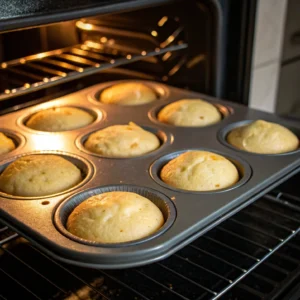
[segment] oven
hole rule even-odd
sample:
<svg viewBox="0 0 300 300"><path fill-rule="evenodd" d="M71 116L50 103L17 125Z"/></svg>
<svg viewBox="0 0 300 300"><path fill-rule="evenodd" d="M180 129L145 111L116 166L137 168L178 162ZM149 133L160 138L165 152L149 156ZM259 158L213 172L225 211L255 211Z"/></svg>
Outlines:
<svg viewBox="0 0 300 300"><path fill-rule="evenodd" d="M247 110L251 71L252 48L256 11L256 1L211 0L181 1L177 0L109 1L37 1L28 4L18 0L12 0L1 8L0 33L0 128L6 128L3 120L8 123L11 116L18 115L17 121L13 120L14 132L23 127L23 113L48 105L54 99L66 99L71 95L88 91L89 97L94 98L94 86L103 85L117 80L149 82L158 86L157 93L166 98L169 92L162 87L169 86L171 93L192 93L200 93L225 109L224 118L231 115L230 106L249 117ZM295 153L291 160L280 157L276 158L291 167L254 192L237 205L225 210L198 230L154 257L144 259L139 265L133 257L128 263L113 264L110 260L111 267L95 267L91 264L76 264L76 258L56 257L43 239L23 228L21 222L8 217L6 204L0 207L0 299L233 299L300 299L300 231L299 153ZM27 208L21 202L12 208L18 215L26 215ZM55 145L47 146L47 136L44 136L45 150L55 151ZM46 207L52 199L39 199L39 203ZM17 142L25 145L29 138L20 136ZM85 105L87 110L94 105L93 99ZM1 156L1 173L6 157ZM299 128L299 122L294 120L290 124ZM242 172L247 176L247 161ZM224 105L221 99L226 99L229 106ZM109 115L101 107L100 112ZM121 116L122 110L114 116ZM135 165L134 160L127 167ZM168 130L165 137L168 143Z"/></svg>

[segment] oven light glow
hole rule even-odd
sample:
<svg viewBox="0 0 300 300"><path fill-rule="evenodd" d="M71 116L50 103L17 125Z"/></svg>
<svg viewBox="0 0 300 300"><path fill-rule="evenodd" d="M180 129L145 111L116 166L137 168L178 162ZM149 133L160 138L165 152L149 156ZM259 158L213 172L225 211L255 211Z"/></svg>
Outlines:
<svg viewBox="0 0 300 300"><path fill-rule="evenodd" d="M87 30L88 31L93 29L95 27L91 24L82 22L83 21L77 21L76 24L77 27L83 30Z"/></svg>
<svg viewBox="0 0 300 300"><path fill-rule="evenodd" d="M99 44L101 43L97 43L93 41L88 40L90 41L86 41L85 44L85 45L91 48L99 49L103 49L103 45Z"/></svg>
<svg viewBox="0 0 300 300"><path fill-rule="evenodd" d="M198 64L204 60L205 60L205 55L201 54L199 55L198 55L194 57L190 60L187 62L186 66L189 70L190 69L194 67Z"/></svg>
<svg viewBox="0 0 300 300"><path fill-rule="evenodd" d="M109 39L108 42L109 45L114 45L115 44L115 40L113 39Z"/></svg>
<svg viewBox="0 0 300 300"><path fill-rule="evenodd" d="M168 17L166 16L163 17L159 20L158 25L159 26L161 27L165 25L164 24L168 21Z"/></svg>
<svg viewBox="0 0 300 300"><path fill-rule="evenodd" d="M162 58L163 61L166 61L171 57L172 53L173 52L168 51L170 52L165 53Z"/></svg>
<svg viewBox="0 0 300 300"><path fill-rule="evenodd" d="M36 58L39 59L43 58L47 55L44 53L38 53L40 54L36 54Z"/></svg>
<svg viewBox="0 0 300 300"><path fill-rule="evenodd" d="M79 68L78 71L79 72L83 72L85 70L83 68Z"/></svg>
<svg viewBox="0 0 300 300"><path fill-rule="evenodd" d="M26 62L27 61L23 58L22 58L18 61L22 64L25 64Z"/></svg>
<svg viewBox="0 0 300 300"><path fill-rule="evenodd" d="M113 64L115 63L115 60L111 59L113 60L110 60L110 63Z"/></svg>
<svg viewBox="0 0 300 300"><path fill-rule="evenodd" d="M30 88L30 84L29 83L25 83L24 86L26 88Z"/></svg>
<svg viewBox="0 0 300 300"><path fill-rule="evenodd" d="M146 51L142 51L141 54L142 56L146 56L147 52Z"/></svg>
<svg viewBox="0 0 300 300"><path fill-rule="evenodd" d="M2 68L6 68L7 67L7 63L2 63L1 66Z"/></svg>
<svg viewBox="0 0 300 300"><path fill-rule="evenodd" d="M44 83L49 82L49 78L43 78L43 82L46 82Z"/></svg>
<svg viewBox="0 0 300 300"><path fill-rule="evenodd" d="M158 34L157 31L153 30L152 32L151 30L151 35L155 37L157 37Z"/></svg>
<svg viewBox="0 0 300 300"><path fill-rule="evenodd" d="M132 57L129 53L126 57L129 61Z"/></svg>
<svg viewBox="0 0 300 300"><path fill-rule="evenodd" d="M101 37L100 40L101 43L105 43L109 40L105 37Z"/></svg>
<svg viewBox="0 0 300 300"><path fill-rule="evenodd" d="M174 35L172 35L168 37L167 42L169 43L173 42L175 38Z"/></svg>
<svg viewBox="0 0 300 300"><path fill-rule="evenodd" d="M11 91L8 89L7 89L3 92L6 94L10 94Z"/></svg>

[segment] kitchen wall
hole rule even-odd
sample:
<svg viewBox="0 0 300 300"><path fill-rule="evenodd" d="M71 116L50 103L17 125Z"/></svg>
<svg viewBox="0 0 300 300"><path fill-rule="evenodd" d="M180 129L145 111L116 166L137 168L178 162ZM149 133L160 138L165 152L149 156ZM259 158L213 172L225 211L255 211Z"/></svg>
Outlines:
<svg viewBox="0 0 300 300"><path fill-rule="evenodd" d="M249 105L254 108L270 112L275 112L276 108L276 102L278 89L278 85L281 68L282 46L284 38L284 32L288 0L258 0L257 7L256 27L254 41L254 53L252 69L252 77L251 81Z"/></svg>

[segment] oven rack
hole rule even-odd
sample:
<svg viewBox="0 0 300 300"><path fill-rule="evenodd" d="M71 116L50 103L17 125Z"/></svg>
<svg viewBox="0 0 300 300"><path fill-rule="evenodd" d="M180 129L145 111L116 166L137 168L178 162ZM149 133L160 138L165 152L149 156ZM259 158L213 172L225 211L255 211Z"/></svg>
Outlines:
<svg viewBox="0 0 300 300"><path fill-rule="evenodd" d="M224 222L194 242L163 261L139 268L123 270L97 270L85 269L57 262L20 237L7 227L0 226L0 299L66 299L165 299L274 299L275 295L296 276L300 276L300 197L275 192L268 194ZM11 281L17 287L13 291L8 287Z"/></svg>
<svg viewBox="0 0 300 300"><path fill-rule="evenodd" d="M181 41L176 42L164 47L157 47L140 51L133 51L131 52L125 51L123 46L119 45L114 41L95 42L87 39L84 43L60 49L44 52L29 56L5 62L0 63L0 101L46 88L94 74L111 68L124 66L130 63L141 61L155 62L152 58L159 56L165 53L170 53L187 48L187 44Z"/></svg>

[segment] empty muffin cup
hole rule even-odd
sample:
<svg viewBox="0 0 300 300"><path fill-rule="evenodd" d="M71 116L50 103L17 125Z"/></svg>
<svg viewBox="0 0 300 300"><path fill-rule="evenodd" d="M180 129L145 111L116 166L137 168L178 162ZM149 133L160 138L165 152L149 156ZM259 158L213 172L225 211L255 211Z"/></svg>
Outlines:
<svg viewBox="0 0 300 300"><path fill-rule="evenodd" d="M91 178L93 171L92 165L86 160L80 157L70 154L53 151L42 152L34 152L23 155L16 156L8 160L4 161L0 167L0 195L5 198L27 200L53 197L73 190L83 185ZM47 165L51 165L51 156L53 156L58 167L54 167L52 171L47 168ZM42 161L45 157L50 160L44 164ZM61 182L63 178L67 178L68 182ZM18 182L18 187L16 190L15 182ZM64 191L62 186L68 187ZM16 165L19 161L20 168ZM58 186L55 184L58 178ZM26 170L26 165L29 166Z"/></svg>
<svg viewBox="0 0 300 300"><path fill-rule="evenodd" d="M193 149L183 150L175 152L165 155L161 157L153 163L150 167L150 175L157 183L166 188L180 192L187 193L203 194L210 193L217 193L229 191L239 187L246 183L250 179L252 172L250 165L247 162L236 156L229 155L213 150L201 148L197 149ZM215 155L217 160L220 155L234 165L238 173L238 180L231 185L224 188L220 188L216 183L216 189L212 190L198 190L178 188L163 181L161 177L161 172L164 167L171 161L183 154L196 151L208 152L212 155Z"/></svg>
<svg viewBox="0 0 300 300"><path fill-rule="evenodd" d="M165 195L153 189L132 185L109 185L111 186L106 186L95 188L81 192L71 196L61 203L57 209L54 216L54 224L61 233L70 239L80 243L93 246L108 247L118 247L135 245L146 242L159 236L170 228L175 220L176 216L176 211L174 203ZM143 238L125 242L115 243L101 243L94 241L81 238L71 233L67 229L67 222L69 217L76 207L86 200L94 196L112 192L125 192L134 193L148 199L161 211L164 221L163 225L155 232ZM112 219L104 222L114 221L116 220ZM99 232L101 233L101 228L99 228Z"/></svg>
<svg viewBox="0 0 300 300"><path fill-rule="evenodd" d="M296 154L300 152L300 141L299 143L300 137L300 129L295 127L289 126L284 125L284 127L292 132L298 139L298 148L295 150L287 152L277 153L263 153L248 151L244 149L241 149L235 146L228 142L228 135L234 130L248 125L256 121L254 120L246 120L238 122L237 122L230 124L219 131L217 136L219 141L224 145L236 151L247 153L253 155L274 156L278 156ZM278 125L280 125L279 122Z"/></svg>

